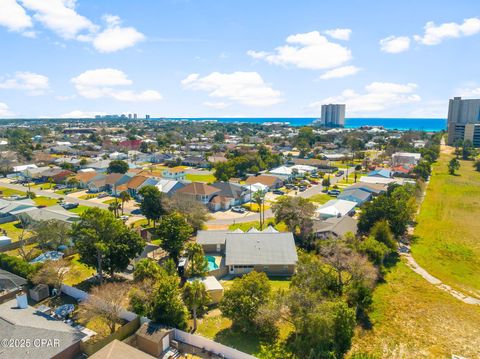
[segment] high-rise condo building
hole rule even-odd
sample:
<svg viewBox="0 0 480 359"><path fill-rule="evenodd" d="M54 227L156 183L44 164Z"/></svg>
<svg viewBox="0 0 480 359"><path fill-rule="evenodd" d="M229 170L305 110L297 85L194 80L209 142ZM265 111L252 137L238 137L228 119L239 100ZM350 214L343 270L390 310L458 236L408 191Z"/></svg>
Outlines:
<svg viewBox="0 0 480 359"><path fill-rule="evenodd" d="M346 104L330 104L326 105L321 105L321 125L328 127L344 127L345 121L345 114Z"/></svg>
<svg viewBox="0 0 480 359"><path fill-rule="evenodd" d="M448 145L455 145L459 140L461 141L470 140L475 147L480 147L480 99L461 99L461 97L455 97L449 100L448 117Z"/></svg>

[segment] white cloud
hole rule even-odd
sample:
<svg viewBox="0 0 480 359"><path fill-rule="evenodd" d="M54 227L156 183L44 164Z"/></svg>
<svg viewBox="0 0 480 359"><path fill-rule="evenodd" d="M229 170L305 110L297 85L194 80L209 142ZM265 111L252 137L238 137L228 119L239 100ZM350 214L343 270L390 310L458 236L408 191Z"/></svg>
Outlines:
<svg viewBox="0 0 480 359"><path fill-rule="evenodd" d="M121 20L118 16L110 15L105 15L104 18L107 24L107 28L96 36L93 41L94 48L100 52L107 53L118 51L133 46L137 43L144 40L145 36L134 28L132 27L120 27Z"/></svg>
<svg viewBox="0 0 480 359"><path fill-rule="evenodd" d="M24 8L17 3L16 0L0 0L0 25L6 27L11 31L20 32L32 27L33 25L31 18L25 11Z"/></svg>
<svg viewBox="0 0 480 359"><path fill-rule="evenodd" d="M338 29L333 29L324 31L324 33L331 37L335 39L347 41L350 39L350 36L352 32L352 30L347 28L336 28Z"/></svg>
<svg viewBox="0 0 480 359"><path fill-rule="evenodd" d="M394 53L394 54L403 52L408 50L410 46L410 38L406 36L390 36L388 37L380 40L379 42L381 49L381 51L389 53Z"/></svg>
<svg viewBox="0 0 480 359"><path fill-rule="evenodd" d="M476 17L465 19L461 24L453 22L441 24L437 26L432 20L425 25L423 36L415 35L414 39L418 42L425 45L436 45L441 43L444 39L453 38L458 38L464 36L471 36L480 33L480 19Z"/></svg>
<svg viewBox="0 0 480 359"><path fill-rule="evenodd" d="M34 18L48 28L55 32L64 39L75 39L80 33L84 32L91 33L97 31L97 26L94 24L87 18L77 13L75 9L76 5L76 0L21 0L21 2L25 8L34 12Z"/></svg>
<svg viewBox="0 0 480 359"><path fill-rule="evenodd" d="M333 69L333 70L328 71L320 76L320 79L325 80L335 78L340 78L356 74L357 73L361 70L360 68L352 65L348 66L345 66Z"/></svg>
<svg viewBox="0 0 480 359"><path fill-rule="evenodd" d="M210 107L216 109L223 109L229 106L227 103L221 102L204 102L203 104L208 107Z"/></svg>
<svg viewBox="0 0 480 359"><path fill-rule="evenodd" d="M286 40L287 44L276 48L274 52L257 51L249 50L247 54L256 59L262 59L271 64L282 65L293 65L305 69L327 69L340 66L352 59L351 51L347 48L336 43L331 42L317 31L312 32L299 34L289 36Z"/></svg>
<svg viewBox="0 0 480 359"><path fill-rule="evenodd" d="M335 103L345 103L347 107L347 112L352 113L377 112L397 105L417 102L421 100L420 96L413 93L417 86L413 83L402 84L382 82L373 82L365 87L365 93L358 93L351 89L344 90L341 95L327 98L310 104L310 107L319 109L322 104Z"/></svg>
<svg viewBox="0 0 480 359"><path fill-rule="evenodd" d="M480 97L480 87L472 86L467 86L469 87L465 87L457 89L456 90L455 92L457 96L465 97L476 98Z"/></svg>
<svg viewBox="0 0 480 359"><path fill-rule="evenodd" d="M209 97L220 98L224 98L248 106L270 106L278 103L283 102L282 93L273 89L265 83L261 75L256 72L242 72L224 73L214 72L202 78L199 74L191 74L181 82L185 88L195 90L209 92Z"/></svg>
<svg viewBox="0 0 480 359"><path fill-rule="evenodd" d="M8 105L4 103L0 102L0 117L7 117L12 115L12 112L10 112Z"/></svg>
<svg viewBox="0 0 480 359"><path fill-rule="evenodd" d="M91 99L105 98L105 97L115 99L119 101L140 102L160 101L162 97L160 93L154 90L146 90L141 92L137 92L130 90L119 89L118 87L131 85L133 82L129 79L125 73L117 69L107 68L102 69L88 70L78 76L71 79L74 84L79 95Z"/></svg>
<svg viewBox="0 0 480 359"><path fill-rule="evenodd" d="M70 112L62 114L58 117L63 118L93 118L97 115L106 115L106 113L104 112L97 112L95 111L87 112L79 110L75 110Z"/></svg>
<svg viewBox="0 0 480 359"><path fill-rule="evenodd" d="M12 89L25 90L30 95L41 95L45 93L45 91L49 89L49 78L43 75L38 74L30 72L16 72L14 76L7 77L6 79L1 79L0 85L0 89Z"/></svg>

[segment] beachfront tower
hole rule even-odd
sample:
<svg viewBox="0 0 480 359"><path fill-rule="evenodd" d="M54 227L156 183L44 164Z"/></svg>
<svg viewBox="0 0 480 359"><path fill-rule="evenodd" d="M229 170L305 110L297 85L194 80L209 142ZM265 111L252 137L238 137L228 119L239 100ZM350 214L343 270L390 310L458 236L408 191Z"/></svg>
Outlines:
<svg viewBox="0 0 480 359"><path fill-rule="evenodd" d="M344 127L345 121L345 112L346 104L328 104L321 106L321 125L327 127Z"/></svg>
<svg viewBox="0 0 480 359"><path fill-rule="evenodd" d="M454 145L459 141L470 140L475 147L480 147L480 99L461 99L461 97L455 97L449 100L448 117L448 145Z"/></svg>

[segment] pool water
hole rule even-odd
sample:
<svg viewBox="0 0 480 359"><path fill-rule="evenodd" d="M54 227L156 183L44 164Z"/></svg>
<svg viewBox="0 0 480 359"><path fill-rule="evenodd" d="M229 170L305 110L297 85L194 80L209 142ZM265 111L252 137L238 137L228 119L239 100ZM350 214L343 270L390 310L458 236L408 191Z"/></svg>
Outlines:
<svg viewBox="0 0 480 359"><path fill-rule="evenodd" d="M210 271L214 271L212 270L218 269L218 265L216 264L215 257L211 256L205 256L208 262L208 270Z"/></svg>

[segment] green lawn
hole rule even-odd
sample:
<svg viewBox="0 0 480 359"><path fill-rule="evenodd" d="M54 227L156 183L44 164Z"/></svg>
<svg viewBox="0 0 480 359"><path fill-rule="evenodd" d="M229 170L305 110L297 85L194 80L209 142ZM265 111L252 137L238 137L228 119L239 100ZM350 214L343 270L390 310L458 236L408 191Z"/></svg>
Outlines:
<svg viewBox="0 0 480 359"><path fill-rule="evenodd" d="M15 221L13 222L9 222L1 224L0 225L0 231L1 231L5 230L8 237L12 238L13 242L14 241L18 240L22 233L22 228L20 224L20 221ZM27 232L25 235L26 239L27 238L31 235Z"/></svg>
<svg viewBox="0 0 480 359"><path fill-rule="evenodd" d="M358 352L370 353L380 358L450 358L452 354L470 358L480 358L480 308L476 306L465 304L443 291L430 284L406 266L403 262L399 262L386 276L385 282L377 287L373 296L373 310L370 316L373 329L358 329L354 338L351 353Z"/></svg>
<svg viewBox="0 0 480 359"><path fill-rule="evenodd" d="M327 202L333 198L327 194L321 193L309 197L309 200L318 204L323 204Z"/></svg>
<svg viewBox="0 0 480 359"><path fill-rule="evenodd" d="M418 224L415 229L415 235L417 239L412 247L412 253L419 264L432 274L453 287L480 297L480 172L474 171L473 161L461 161L461 167L456 176L448 175L447 164L453 155L443 153L438 161L433 167L433 174L427 189L426 196L417 219Z"/></svg>
<svg viewBox="0 0 480 359"><path fill-rule="evenodd" d="M33 199L33 200L37 206L52 206L58 204L58 200L56 199L43 196L38 196Z"/></svg>
<svg viewBox="0 0 480 359"><path fill-rule="evenodd" d="M250 222L240 223L233 224L229 226L229 230L241 229L243 231L247 231L251 228L254 227L258 229L260 229L259 225L259 221L254 221ZM286 225L282 222L276 224L274 218L266 219L263 229L267 228L268 225L271 225L276 229L281 232L285 232L289 230L287 229Z"/></svg>
<svg viewBox="0 0 480 359"><path fill-rule="evenodd" d="M65 278L64 283L72 286L82 282L90 277L95 274L95 270L79 262L79 254L75 254L69 257L66 257L67 260L70 260L70 269Z"/></svg>
<svg viewBox="0 0 480 359"><path fill-rule="evenodd" d="M77 214L81 214L87 210L88 208L92 208L91 207L82 205L80 205L77 207L69 210L69 211Z"/></svg>
<svg viewBox="0 0 480 359"><path fill-rule="evenodd" d="M76 192L80 191L82 189L74 188L67 188L63 189L54 191L54 193L61 195L65 195Z"/></svg>
<svg viewBox="0 0 480 359"><path fill-rule="evenodd" d="M197 182L212 183L216 181L215 177L211 174L186 174L185 179L193 182Z"/></svg>
<svg viewBox="0 0 480 359"><path fill-rule="evenodd" d="M17 190L4 187L0 187L0 190L3 196L5 197L9 197L13 195L24 196L26 195L26 191L19 191Z"/></svg>
<svg viewBox="0 0 480 359"><path fill-rule="evenodd" d="M114 198L110 199L109 199L103 202L104 204L108 204L115 203L116 199ZM121 204L121 200L117 199L118 203Z"/></svg>

